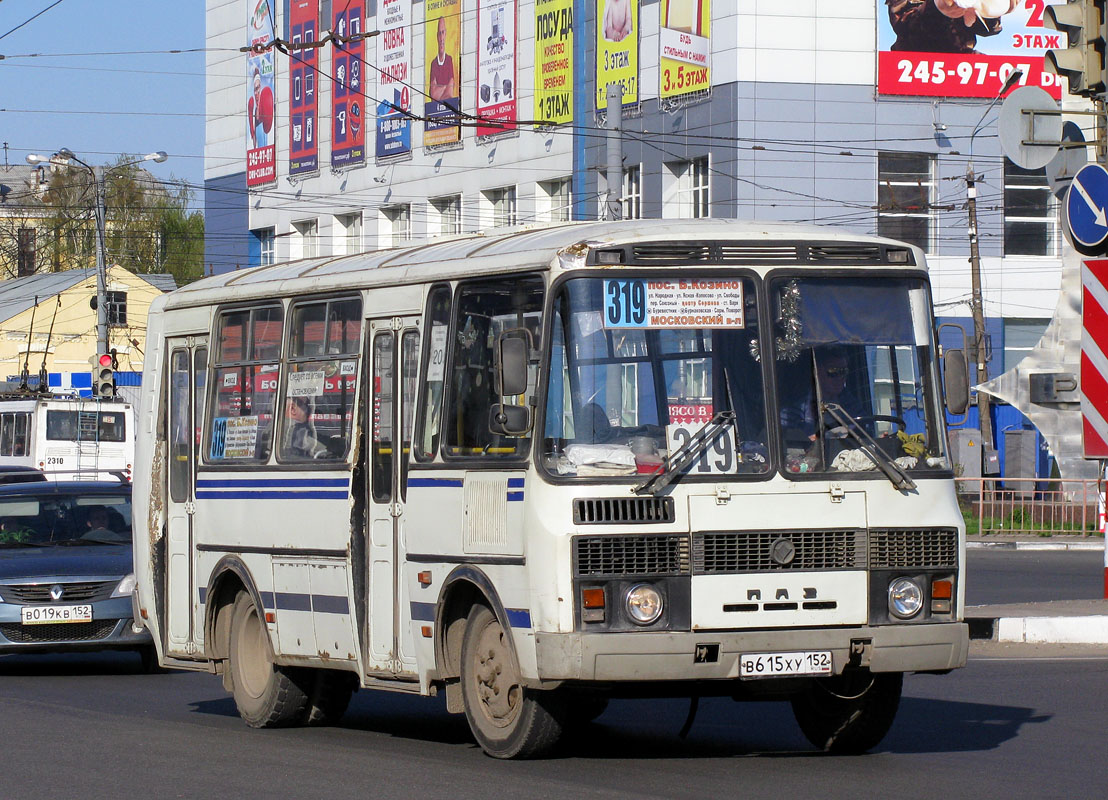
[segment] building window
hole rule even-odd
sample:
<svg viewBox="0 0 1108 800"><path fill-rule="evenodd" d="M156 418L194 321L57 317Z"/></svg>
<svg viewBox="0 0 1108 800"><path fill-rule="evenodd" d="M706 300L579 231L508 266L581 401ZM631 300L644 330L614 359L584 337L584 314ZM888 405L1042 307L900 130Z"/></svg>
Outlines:
<svg viewBox="0 0 1108 800"><path fill-rule="evenodd" d="M493 227L498 227L514 225L518 223L516 187L513 186L489 190L483 193L486 202L490 211L491 223Z"/></svg>
<svg viewBox="0 0 1108 800"><path fill-rule="evenodd" d="M106 291L106 301L107 321L109 325L116 326L127 326L127 293L123 291Z"/></svg>
<svg viewBox="0 0 1108 800"><path fill-rule="evenodd" d="M641 170L640 166L633 166L624 170L622 214L622 219L642 219L642 203Z"/></svg>
<svg viewBox="0 0 1108 800"><path fill-rule="evenodd" d="M1055 255L1057 251L1057 205L1046 178L1045 167L1033 170L1023 169L1005 158L1004 174L1004 255Z"/></svg>
<svg viewBox="0 0 1108 800"><path fill-rule="evenodd" d="M430 203L433 212L438 218L437 235L456 235L462 233L461 194L431 199Z"/></svg>
<svg viewBox="0 0 1108 800"><path fill-rule="evenodd" d="M304 258L312 258L318 255L318 221L313 219L293 222L293 233L290 256L292 260Z"/></svg>
<svg viewBox="0 0 1108 800"><path fill-rule="evenodd" d="M537 217L540 221L559 222L570 220L571 204L571 191L569 178L539 183Z"/></svg>
<svg viewBox="0 0 1108 800"><path fill-rule="evenodd" d="M411 206L407 204L383 207L381 211L382 221L381 241L384 246L399 246L407 242L412 238L411 219Z"/></svg>
<svg viewBox="0 0 1108 800"><path fill-rule="evenodd" d="M258 243L259 249L259 265L265 266L275 263L275 229L272 227L252 231Z"/></svg>
<svg viewBox="0 0 1108 800"><path fill-rule="evenodd" d="M19 227L17 234L17 243L18 247L17 260L17 277L22 277L34 274L35 270L36 246L36 229L28 227Z"/></svg>
<svg viewBox="0 0 1108 800"><path fill-rule="evenodd" d="M1003 322L1004 340L1003 367L1004 371L1012 370L1037 345L1050 322L1050 319L1020 318L1005 318Z"/></svg>
<svg viewBox="0 0 1108 800"><path fill-rule="evenodd" d="M877 226L879 235L916 245L925 250L930 249L934 187L933 167L934 163L933 157L927 154L881 152L878 157L878 215Z"/></svg>
<svg viewBox="0 0 1108 800"><path fill-rule="evenodd" d="M334 250L335 254L354 254L362 251L362 218L360 213L345 214L336 216L335 243Z"/></svg>
<svg viewBox="0 0 1108 800"><path fill-rule="evenodd" d="M709 189L710 181L708 156L665 164L663 191L663 218L705 218L709 216Z"/></svg>

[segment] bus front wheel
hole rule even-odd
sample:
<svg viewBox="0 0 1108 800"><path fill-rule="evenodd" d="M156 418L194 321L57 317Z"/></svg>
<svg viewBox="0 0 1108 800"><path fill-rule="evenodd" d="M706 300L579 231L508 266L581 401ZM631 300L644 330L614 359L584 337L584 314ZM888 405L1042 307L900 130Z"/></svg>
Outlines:
<svg viewBox="0 0 1108 800"><path fill-rule="evenodd" d="M871 673L867 670L853 670L833 677L816 679L804 690L792 696L791 702L794 715L803 733L812 744L828 752L840 754L860 754L876 746L889 731L896 715L902 690L903 675L899 673Z"/></svg>
<svg viewBox="0 0 1108 800"><path fill-rule="evenodd" d="M236 597L232 612L229 658L234 700L241 716L249 726L259 728L288 726L299 722L304 715L308 699L295 671L275 665L266 626L249 595L243 592Z"/></svg>
<svg viewBox="0 0 1108 800"><path fill-rule="evenodd" d="M555 746L562 733L563 723L560 707L553 692L536 691L523 686L519 667L508 639L510 635L486 606L476 606L468 616L462 650L461 675L465 712L471 729L478 743L488 755L499 758L532 758L542 756Z"/></svg>

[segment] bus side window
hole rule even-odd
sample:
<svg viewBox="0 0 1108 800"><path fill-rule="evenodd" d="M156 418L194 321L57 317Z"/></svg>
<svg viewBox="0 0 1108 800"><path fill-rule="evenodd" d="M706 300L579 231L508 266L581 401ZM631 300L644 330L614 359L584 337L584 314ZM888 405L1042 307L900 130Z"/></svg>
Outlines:
<svg viewBox="0 0 1108 800"><path fill-rule="evenodd" d="M14 422L15 414L11 413L5 413L0 416L0 455L9 456L13 455Z"/></svg>
<svg viewBox="0 0 1108 800"><path fill-rule="evenodd" d="M27 442L31 414L24 412L15 414L15 422L13 444L13 456L25 456L28 451Z"/></svg>
<svg viewBox="0 0 1108 800"><path fill-rule="evenodd" d="M271 450L275 402L278 386L283 313L280 304L256 308L228 310L220 314L218 321L212 392L213 398L209 406L208 438L204 450L205 458L210 462L233 461L267 461Z"/></svg>
<svg viewBox="0 0 1108 800"><path fill-rule="evenodd" d="M530 332L534 346L538 347L544 284L541 278L514 276L500 281L463 284L458 293L449 366L451 371L450 398L445 435L446 453L453 456L485 458L519 458L528 454L530 437L503 437L492 434L489 425L491 407L496 403L515 404L520 398L499 398L495 392L494 357L497 340L507 330L525 329Z"/></svg>
<svg viewBox="0 0 1108 800"><path fill-rule="evenodd" d="M448 337L451 303L450 287L445 285L433 287L428 296L426 330L428 332L423 360L423 404L418 421L418 431L415 438L414 454L417 461L432 461L438 450L448 351Z"/></svg>

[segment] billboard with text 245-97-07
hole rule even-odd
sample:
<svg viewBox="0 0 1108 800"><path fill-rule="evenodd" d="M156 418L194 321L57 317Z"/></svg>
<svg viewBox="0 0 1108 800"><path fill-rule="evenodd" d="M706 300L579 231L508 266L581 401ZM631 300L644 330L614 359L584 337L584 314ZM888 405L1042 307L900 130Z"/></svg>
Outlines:
<svg viewBox="0 0 1108 800"><path fill-rule="evenodd" d="M878 94L941 97L994 98L1013 69L1022 71L1018 86L1040 86L1057 99L1061 96L1060 80L1043 68L1045 50L1067 47L1066 35L1044 26L1045 8L1055 0L876 0L878 24Z"/></svg>

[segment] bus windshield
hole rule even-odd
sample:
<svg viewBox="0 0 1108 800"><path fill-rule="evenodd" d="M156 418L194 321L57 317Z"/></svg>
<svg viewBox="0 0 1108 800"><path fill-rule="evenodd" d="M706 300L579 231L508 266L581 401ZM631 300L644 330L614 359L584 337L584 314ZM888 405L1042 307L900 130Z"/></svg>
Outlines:
<svg viewBox="0 0 1108 800"><path fill-rule="evenodd" d="M759 317L753 278L683 277L679 279L628 277L615 278L575 278L563 283L555 298L542 459L548 473L566 477L640 475L658 470L666 454L676 451L720 412L734 412L734 422L711 443L687 470L687 476L756 475L770 470L763 371L758 352Z"/></svg>
<svg viewBox="0 0 1108 800"><path fill-rule="evenodd" d="M770 296L773 309L773 366L776 371L777 404L785 474L791 476L815 473L867 472L878 466L866 450L895 461L902 470L950 469L945 453L928 292L921 279L878 277L794 277L770 281Z"/></svg>

